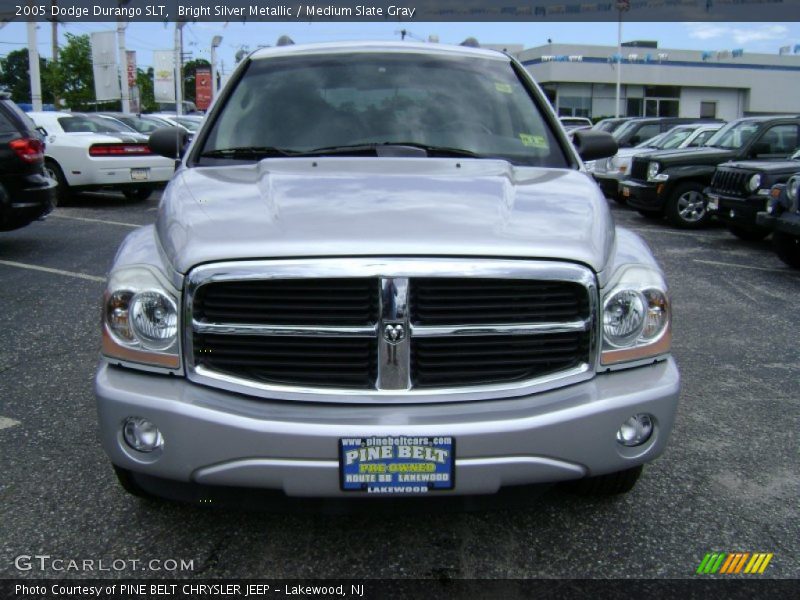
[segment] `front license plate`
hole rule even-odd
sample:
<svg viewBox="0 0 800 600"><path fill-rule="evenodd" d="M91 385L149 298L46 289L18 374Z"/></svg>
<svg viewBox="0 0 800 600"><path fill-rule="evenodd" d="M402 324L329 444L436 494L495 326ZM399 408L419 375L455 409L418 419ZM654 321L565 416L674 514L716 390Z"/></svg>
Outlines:
<svg viewBox="0 0 800 600"><path fill-rule="evenodd" d="M714 211L718 210L719 206L719 197L714 195L707 195L708 201L707 207L709 211Z"/></svg>
<svg viewBox="0 0 800 600"><path fill-rule="evenodd" d="M427 437L397 435L339 439L340 481L342 491L359 491L379 495L415 494L454 489L455 439L449 436Z"/></svg>
<svg viewBox="0 0 800 600"><path fill-rule="evenodd" d="M629 187L623 186L622 189L622 193L623 197L627 198L630 197L631 193L631 191Z"/></svg>
<svg viewBox="0 0 800 600"><path fill-rule="evenodd" d="M145 181L149 179L149 168L131 168L130 171L131 181Z"/></svg>

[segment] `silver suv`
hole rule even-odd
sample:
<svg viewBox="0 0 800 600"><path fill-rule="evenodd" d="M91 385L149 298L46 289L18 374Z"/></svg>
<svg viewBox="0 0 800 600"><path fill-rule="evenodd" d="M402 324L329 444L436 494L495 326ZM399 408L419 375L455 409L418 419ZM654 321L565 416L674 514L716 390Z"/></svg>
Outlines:
<svg viewBox="0 0 800 600"><path fill-rule="evenodd" d="M519 63L503 53L434 44L364 43L280 47L258 50L241 63L187 149L183 131L169 128L152 134L150 147L181 162L163 197L156 224L131 233L118 252L104 297L103 356L95 382L102 442L123 485L131 492L199 500L230 488L267 488L293 496L333 497L487 494L509 485L573 480L577 489L609 494L630 490L644 464L664 451L676 411L680 378L671 354L670 302L664 278L647 247L635 234L614 226L606 201L580 162L613 155L617 146L606 132L579 131L572 146L538 86Z"/></svg>

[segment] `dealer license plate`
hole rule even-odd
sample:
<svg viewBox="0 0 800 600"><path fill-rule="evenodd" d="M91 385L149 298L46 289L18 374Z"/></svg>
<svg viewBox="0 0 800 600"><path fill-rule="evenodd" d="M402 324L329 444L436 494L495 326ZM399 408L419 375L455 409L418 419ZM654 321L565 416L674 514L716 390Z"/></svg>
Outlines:
<svg viewBox="0 0 800 600"><path fill-rule="evenodd" d="M343 438L339 440L340 482L342 491L359 491L379 495L415 494L454 489L455 439L448 436L428 437L395 435L354 438Z"/></svg>
<svg viewBox="0 0 800 600"><path fill-rule="evenodd" d="M131 181L145 181L149 179L149 168L131 168L130 171Z"/></svg>
<svg viewBox="0 0 800 600"><path fill-rule="evenodd" d="M629 198L631 194L631 191L629 187L625 186L623 186L622 189L622 196L626 198Z"/></svg>
<svg viewBox="0 0 800 600"><path fill-rule="evenodd" d="M719 197L715 195L708 194L707 197L708 201L707 206L708 211L714 211L718 210L719 206Z"/></svg>

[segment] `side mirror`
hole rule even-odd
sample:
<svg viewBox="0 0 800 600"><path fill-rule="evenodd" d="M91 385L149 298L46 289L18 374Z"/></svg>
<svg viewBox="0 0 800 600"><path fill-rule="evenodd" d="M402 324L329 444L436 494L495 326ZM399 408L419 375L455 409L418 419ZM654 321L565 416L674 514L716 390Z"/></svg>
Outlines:
<svg viewBox="0 0 800 600"><path fill-rule="evenodd" d="M612 135L606 132L590 130L581 130L575 132L573 138L574 145L580 156L583 161L589 161L609 157L615 155L618 150L618 146L617 142Z"/></svg>
<svg viewBox="0 0 800 600"><path fill-rule="evenodd" d="M162 156L173 159L178 159L183 157L189 140L189 136L185 129L178 127L165 127L155 131L150 135L148 145L153 152Z"/></svg>

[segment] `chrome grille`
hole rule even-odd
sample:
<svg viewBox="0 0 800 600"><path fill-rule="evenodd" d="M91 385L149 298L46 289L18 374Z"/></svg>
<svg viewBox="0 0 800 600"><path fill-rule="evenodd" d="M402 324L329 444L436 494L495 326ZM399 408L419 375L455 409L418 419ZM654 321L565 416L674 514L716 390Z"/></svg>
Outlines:
<svg viewBox="0 0 800 600"><path fill-rule="evenodd" d="M349 402L410 402L467 400L520 395L588 379L595 369L597 330L597 292L592 271L577 265L537 261L433 259L330 259L225 263L197 267L187 278L184 315L187 376L194 381L252 395L290 399Z"/></svg>
<svg viewBox="0 0 800 600"><path fill-rule="evenodd" d="M642 159L634 157L632 161L631 168L631 179L641 181L647 181L647 175L648 165L650 161L647 159Z"/></svg>
<svg viewBox="0 0 800 600"><path fill-rule="evenodd" d="M718 167L714 174L710 187L712 192L733 196L743 196L747 193L746 186L747 179L754 174L736 170Z"/></svg>

